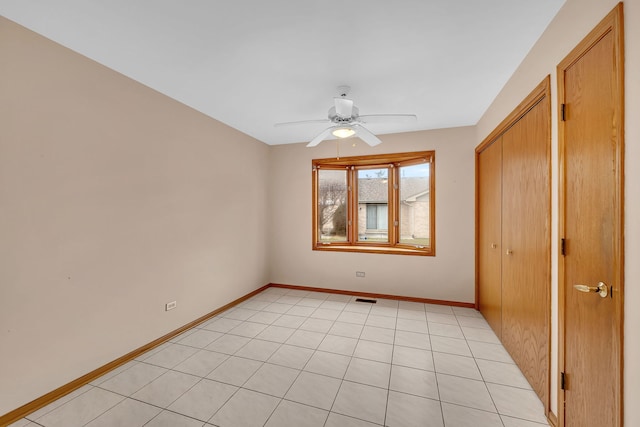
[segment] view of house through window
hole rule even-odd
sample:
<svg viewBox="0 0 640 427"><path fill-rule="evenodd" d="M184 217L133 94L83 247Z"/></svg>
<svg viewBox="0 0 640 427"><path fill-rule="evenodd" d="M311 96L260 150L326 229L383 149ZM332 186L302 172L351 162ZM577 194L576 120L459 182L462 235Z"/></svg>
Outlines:
<svg viewBox="0 0 640 427"><path fill-rule="evenodd" d="M332 159L318 159L312 161L314 210L313 248L317 250L329 250L424 255L435 255L434 223L435 202L434 197L435 171L435 156L433 151Z"/></svg>
<svg viewBox="0 0 640 427"><path fill-rule="evenodd" d="M358 214L358 241L381 242L389 242L388 232L389 228L388 204L389 194L389 168L377 168L375 169L359 169L357 172L357 186L358 194L357 198Z"/></svg>
<svg viewBox="0 0 640 427"><path fill-rule="evenodd" d="M429 179L429 163L401 167L399 169L399 189L400 195L399 200L400 204L399 215L399 239L400 243L429 246L429 222L430 202Z"/></svg>

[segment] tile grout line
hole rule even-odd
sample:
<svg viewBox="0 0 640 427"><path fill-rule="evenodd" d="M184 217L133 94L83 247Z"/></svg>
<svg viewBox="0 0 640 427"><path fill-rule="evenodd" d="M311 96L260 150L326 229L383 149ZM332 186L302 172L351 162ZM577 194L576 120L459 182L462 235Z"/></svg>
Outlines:
<svg viewBox="0 0 640 427"><path fill-rule="evenodd" d="M262 363L258 369L248 378L239 386L235 386L239 388L230 395L220 406L209 418L205 423L213 424L213 422L209 423L216 415L217 413L221 411L232 398L241 390L248 390L250 389L244 389L243 387L258 371L266 363L266 359L265 361L260 360L258 361ZM250 338L250 340L241 347L236 350L233 355L231 355L225 360L227 360L232 357L243 357L234 355L237 353L244 348L255 339L257 335L258 335L263 331L261 331L255 336ZM277 407L283 399L281 397L280 400L269 416L270 419L270 417L277 408ZM279 347L271 354L267 360L279 349L285 344L281 343L280 343ZM248 319L244 319L246 320L242 320L242 322L239 326L246 322L248 322ZM281 316L285 313L278 313L281 315L277 318L283 317ZM257 311L256 309L257 313L261 312L265 310L261 310ZM211 371L208 375L210 375L216 368L215 369ZM244 358L250 360L254 360L256 359ZM268 307L268 305L264 307L264 308ZM251 391L255 392L254 390L249 390ZM253 322L251 323L255 323L257 322ZM232 335L234 334L229 334ZM245 337L248 338L250 337ZM214 342L216 341L215 339Z"/></svg>
<svg viewBox="0 0 640 427"><path fill-rule="evenodd" d="M391 359L389 365L389 378L387 386L387 396L386 401L385 412L383 421L383 425L387 425L387 419L389 404L389 398L391 391L391 381L393 373L393 363L395 352L395 340L397 331L398 317L396 317L395 323L395 327L393 330L393 336L391 352ZM423 309L425 310L425 323L426 321L426 309L423 305Z"/></svg>
<svg viewBox="0 0 640 427"><path fill-rule="evenodd" d="M342 377L340 380L340 384L333 399L330 409L329 409L327 418L325 421L325 426L327 422L332 411L341 389L350 366L354 357L355 352L357 348L358 343L363 332L367 320L370 315L371 308L370 306L367 314L367 318L364 323L356 341L356 345L351 355L349 361ZM352 296L347 303L353 301L355 302L354 296ZM343 310L344 313L344 307Z"/></svg>
<svg viewBox="0 0 640 427"><path fill-rule="evenodd" d="M320 345L314 351L313 355L309 359L305 365L306 366L316 353L320 351L332 354L349 357L349 363L346 368L344 373L340 379L340 386L339 386L330 408L327 412L327 417L325 420L324 424L325 426L332 412L339 415L368 422L368 421L359 418L337 413L332 411L334 405L343 383L344 383L345 379L344 379L347 373L355 354L355 347L353 353L349 356L338 353L327 352L323 350L318 350ZM366 325L366 321L369 317L371 310L370 306L367 315L367 319L365 319L365 323L361 324L362 328L358 337L353 339L356 339L356 347L357 349L357 344L361 337L363 332ZM345 306L341 311L341 313L345 313L345 310L348 304L355 302L356 296L352 296L345 304ZM339 316L332 322L332 328L338 320ZM330 333L331 328L325 333L325 338ZM334 377L330 377L326 375L322 374L315 374L317 375L326 376L330 378L336 378ZM361 325L359 323L343 322L345 323ZM358 312L347 312L350 313L360 313ZM350 337L344 337L347 338L352 338ZM323 409L322 407L318 409Z"/></svg>
<svg viewBox="0 0 640 427"><path fill-rule="evenodd" d="M286 396L293 386L302 373L305 372L304 369L308 364L310 360L311 360L318 350L317 349L313 349L313 352L299 371L295 379L293 380L281 399L280 403L277 405L279 406L282 401L286 400L290 402L291 402L304 405L303 403L287 400ZM276 407L267 420L264 425L266 425L273 414L277 408L277 407ZM316 311L319 306L314 308L314 310L311 314ZM328 417L330 412L327 413L327 419ZM307 320L310 316L306 316ZM294 330L300 330L298 326L298 328ZM306 405L312 407L314 407L311 405ZM326 423L326 418L325 420L325 425ZM298 347L301 348L305 348L303 347ZM300 325L304 324L304 322ZM318 346L322 344L320 342L320 344ZM319 408L317 409L321 409L323 408ZM325 336L327 335L326 333Z"/></svg>
<svg viewBox="0 0 640 427"><path fill-rule="evenodd" d="M110 377L102 380L99 384L95 385L91 383L87 384L90 388L69 400L42 414L39 419L73 401L77 398L94 389L98 389L122 396L124 398L111 407L100 413L87 423L91 423L122 403L129 400L138 402L158 408L161 411L145 423L146 425L165 411L177 414L192 419L202 421L184 414L168 409L169 406L182 397L205 379L218 382L217 381L206 377L232 357L261 362L260 366L240 386L231 385L237 388L231 396L223 402L216 412L204 423L208 425L211 420L241 389L250 391L277 398L278 402L272 410L264 423L267 424L282 402L286 400L302 405L306 405L302 403L289 400L284 397L291 389L302 373L309 364L312 358L320 352L325 352L329 354L346 355L342 353L335 353L331 351L320 350L320 347L325 341L329 335L336 337L355 340L355 346L349 357L349 361L342 377L335 396L324 423L326 425L334 407L341 389L345 381L348 381L346 377L355 357L355 352L360 342L364 341L378 343L385 343L385 341L379 341L368 339L364 339L363 336L366 327L386 329L393 331L393 337L391 341L391 360L388 362L389 366L389 379L387 383L387 395L384 418L384 424L387 420L389 403L389 398L391 391L391 382L395 356L396 339L398 334L398 325L400 317L400 302L396 303L396 316L375 315L394 318L395 328L387 328L383 326L366 325L372 315L372 307L367 311L364 323L356 323L348 321L339 321L339 319L344 313L363 314L359 311L346 311L349 305L354 303L356 296L352 296L346 301L341 299L334 301L329 299L334 293L323 299L312 298L311 293L307 293L301 296L297 294L293 296L289 294L296 291L294 291L290 291L282 294L276 293L269 298L271 299L277 297L274 301L255 299L259 294L247 300L244 304L251 301L260 301L266 304L262 309L244 308L246 310L256 311L251 316L242 320L231 317L224 317L225 311L206 322L195 326L187 331L183 332L175 341L171 340L166 343L166 347L158 346L156 349L150 350L144 359L137 358L132 361L135 363L125 369ZM285 345L301 349L312 350L311 354L300 369L294 368L299 371L285 392L283 397L275 396L268 393L249 389L244 387L265 364L281 367L288 367L285 365L280 365L268 361ZM166 408L132 397L133 395L159 379L166 376L169 371L198 378L195 383L166 406ZM495 412L488 411L471 406L462 405L455 403L446 403L456 406L468 408L473 410L496 414L499 418L502 425L504 426L504 420L499 412L493 396L489 390L488 384L494 384L506 387L528 391L532 389L492 381L490 382L486 381L485 376L479 366L478 360L486 360L492 362L512 366L515 364L500 360L496 360L483 357L477 357L471 349L470 342L476 342L493 346L500 347L500 343L496 344L490 340L473 339L469 339L463 328L469 328L471 333L473 330L493 332L491 330L483 327L478 327L477 324L470 326L463 326L460 322L459 317L474 319L484 319L474 315L458 314L453 307L451 310L462 333L462 339L444 335L433 335L451 339L458 339L465 342L466 346L474 360L474 365L478 371L481 379L494 407ZM126 372L139 363L167 370L135 391L129 396L103 388L101 384ZM226 357L220 363L207 374L203 376L181 371L174 368L192 358L203 350ZM155 354L167 349L174 345L194 349L195 352L171 367L156 365L146 361ZM279 344L265 360L259 359L255 359L245 356L237 356L235 355L252 342L256 340ZM440 404L441 415L444 423L444 417L443 402L441 399L434 357L434 353L445 354L457 354L444 351L434 351L433 346L430 324L449 324L436 321L430 322L428 319L429 310L427 304L422 304L424 312L427 329L427 337L429 341L429 348L434 369L434 373L438 395L437 400ZM235 350L233 354L220 353L207 347L226 335L237 337L247 338L248 341ZM293 344L288 344L287 341L298 331L312 332L324 335L316 347L311 348ZM221 335L210 342L206 346L202 347L186 344L180 342L200 330L219 333ZM282 328L292 329L294 331L283 341L277 341L266 339L258 338L258 336L272 326L276 326ZM249 337L242 335L236 335L229 332L235 328L248 322L264 325L266 326L253 337ZM343 323L362 327L357 338L347 335L337 335L331 334L331 330L335 327L337 323ZM237 320L239 324L224 332L206 329L205 330L204 326L221 319ZM301 326L310 319L324 320L330 322L328 329L324 332L302 329ZM273 325L285 315L290 316L299 317L303 319L298 327L292 328L288 326ZM320 309L331 310L335 310L339 312L334 319L330 319L318 317L310 317ZM273 319L269 324L264 321L251 321L251 317L255 316L260 313L271 313L278 316ZM292 305L287 311L281 312L264 311L264 309L274 303L281 304ZM312 312L304 316L293 314L286 314L296 306L303 307L313 308ZM299 304L303 300L308 298L320 301L320 304L314 307ZM344 303L341 309L329 308L320 307L327 302ZM279 302L279 300L287 296L294 298L299 298L297 302L292 304L288 302ZM465 377L452 374L443 374L467 380L474 380L474 378ZM513 416L513 418L531 422L537 422L527 418L522 418L519 416ZM225 312L228 314L244 306L242 304ZM354 383L377 388L379 387L373 385L349 380ZM25 416L25 420L41 425L37 420L32 420ZM410 317L402 317L403 320L411 321L418 320ZM336 378L323 374L316 374L329 378ZM409 393L405 394L421 397L425 397ZM460 354L456 355L467 358L468 356ZM407 324L407 329L410 329L411 324ZM443 313L433 312L436 314L445 314ZM479 338L485 338L482 334ZM362 359L372 361L374 359ZM361 418L347 416L356 419ZM312 404L307 406L314 407ZM488 349L485 351L494 351ZM409 330L405 332L413 332Z"/></svg>
<svg viewBox="0 0 640 427"><path fill-rule="evenodd" d="M351 356L346 368L335 396L334 397L327 419L325 422L325 426L332 411L341 389L350 366L352 362L354 357L355 351L362 335L366 322L371 314L371 308L370 306L368 311L367 316L364 323L356 342L356 346ZM344 415L343 413L339 415ZM352 297L352 299L354 298L356 297ZM386 408L385 411L386 413Z"/></svg>
<svg viewBox="0 0 640 427"><path fill-rule="evenodd" d="M32 415L37 413L59 401L65 399L68 395L61 398L53 402L37 411L30 414L23 418L31 422L37 423L37 420L72 401L86 393L96 387L90 384L86 384L86 385L82 387L90 386L89 389L60 404L48 411L43 413L38 417L34 419L28 418ZM78 389L79 390L82 388Z"/></svg>
<svg viewBox="0 0 640 427"><path fill-rule="evenodd" d="M295 382L300 376L304 370L309 361L318 350L319 352L318 347L322 344L320 343L314 350L314 352L304 365L302 369L300 369L296 378L291 384L285 393L285 396L291 388ZM279 403L278 404L270 414L265 423L266 424L273 414L282 401L286 400L289 401L288 399L285 399L285 397L281 397L269 395L270 396L275 397L280 399ZM306 319L310 319L311 318L311 314L315 313L316 310L320 309L320 307L323 303L328 301L328 296L326 299L322 300L323 302L316 307L311 307L309 308L314 308L313 312L306 316L304 316ZM244 384L245 384L256 374L254 373L251 377L244 382L234 394L235 395L240 389L244 389ZM263 365L262 366L267 363L269 359L278 351L276 349L266 361L262 361ZM283 347L285 345L286 341L281 343L278 349L279 349ZM281 315L277 318L280 318L288 312L290 309L287 312L279 313ZM331 326L328 331L324 333L325 337L330 334L329 333ZM299 302L295 304L292 304L292 308L296 306L301 301L297 301ZM220 408L216 413L224 407L224 406L228 401L220 407ZM335 321L332 321L332 326L334 325L337 320L333 320ZM273 303L277 303L282 297L278 299ZM299 330L305 331L299 328L295 328L296 331ZM327 320L329 319L326 319L315 318L313 319ZM290 401L296 403L301 404L300 402ZM215 415L215 414L209 419L210 421ZM256 337L251 338L253 341L253 339L257 339ZM272 321L272 323L268 325L270 326L274 323ZM245 389L246 390L254 391L255 390ZM284 296L288 295L288 293L285 293ZM244 322L248 321L248 319L247 319L242 322ZM278 365L272 364L276 366L280 366L282 365ZM301 300L305 298L303 297L302 296ZM240 351L240 349L239 349L235 352ZM344 309L340 311L342 313ZM311 405L306 405L309 406L314 407ZM310 332L315 332L313 331L307 331ZM245 346L249 344L248 342ZM298 347L301 348L305 348L303 347ZM261 312L263 311L265 310L261 310ZM299 317L303 317L303 316L299 316ZM273 321L275 322L277 319ZM303 322L300 326L302 326ZM255 359L251 359L249 360L253 360ZM319 408L317 409L321 409L323 408ZM242 356L237 356L240 357ZM325 422L326 424L326 419Z"/></svg>
<svg viewBox="0 0 640 427"><path fill-rule="evenodd" d="M295 379L293 380L287 389L282 398L280 398L280 401L276 407L269 416L263 425L266 425L277 409L281 402L285 400L295 403L303 405L302 403L288 400L286 398L286 396L302 373L305 372L304 369L308 364L310 360L311 360L318 350L317 351L317 348L313 350L313 352L309 358L298 372ZM326 422L330 413L330 411L327 412L327 417L325 420L324 424L326 424ZM311 313L312 315L319 306ZM328 335L328 331L325 335L325 336ZM311 405L306 405L312 407L314 407ZM309 317L310 316L305 317L308 319ZM284 346L284 342L281 347ZM293 306L295 307L297 304ZM295 330L299 330L301 329L297 329ZM319 408L317 409L321 409L323 408ZM301 298L304 299L304 298L305 297ZM318 344L321 345L321 344L322 343ZM279 366L281 365L276 365Z"/></svg>

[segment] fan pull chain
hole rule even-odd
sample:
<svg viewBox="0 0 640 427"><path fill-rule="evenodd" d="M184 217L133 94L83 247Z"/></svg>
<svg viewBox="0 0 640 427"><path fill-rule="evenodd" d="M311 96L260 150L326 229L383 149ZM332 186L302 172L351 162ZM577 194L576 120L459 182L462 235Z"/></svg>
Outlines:
<svg viewBox="0 0 640 427"><path fill-rule="evenodd" d="M341 140L337 139L336 140L336 150L337 152L336 159L340 159L339 142Z"/></svg>

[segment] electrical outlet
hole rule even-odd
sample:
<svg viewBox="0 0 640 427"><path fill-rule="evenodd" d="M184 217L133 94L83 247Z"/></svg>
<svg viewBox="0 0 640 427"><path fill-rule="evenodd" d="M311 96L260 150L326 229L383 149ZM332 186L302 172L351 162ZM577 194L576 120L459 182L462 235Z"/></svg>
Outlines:
<svg viewBox="0 0 640 427"><path fill-rule="evenodd" d="M359 277L364 278L365 276L365 272L361 271L356 271L356 277Z"/></svg>
<svg viewBox="0 0 640 427"><path fill-rule="evenodd" d="M177 301L171 301L173 302L166 303L165 307L165 311L168 311L173 309L177 307Z"/></svg>

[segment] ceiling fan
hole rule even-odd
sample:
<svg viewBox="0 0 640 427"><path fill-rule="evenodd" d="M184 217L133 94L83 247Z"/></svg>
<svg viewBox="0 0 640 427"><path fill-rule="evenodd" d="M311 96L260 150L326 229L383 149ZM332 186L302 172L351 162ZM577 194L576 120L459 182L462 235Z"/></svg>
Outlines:
<svg viewBox="0 0 640 427"><path fill-rule="evenodd" d="M354 104L352 99L347 98L350 88L349 86L339 86L338 89L339 96L334 98L334 106L329 109L327 119L311 120L277 123L275 127L315 123L331 123L331 126L326 129L310 141L307 147L314 147L331 135L340 138L346 138L355 135L371 146L376 146L382 142L379 138L368 130L364 125L370 123L395 122L407 122L416 120L418 116L411 114L391 114L359 115L359 110Z"/></svg>

